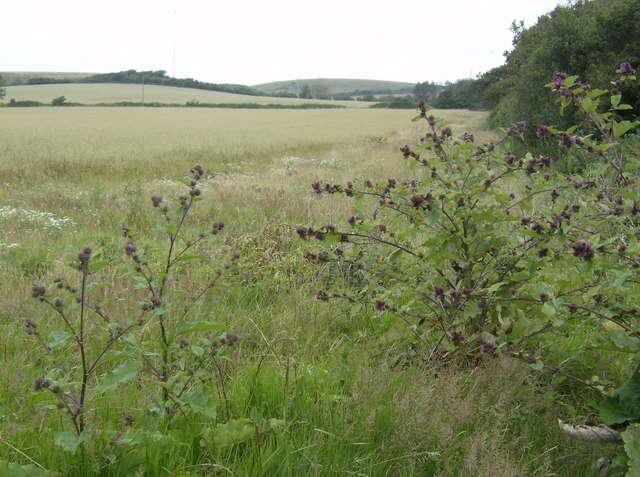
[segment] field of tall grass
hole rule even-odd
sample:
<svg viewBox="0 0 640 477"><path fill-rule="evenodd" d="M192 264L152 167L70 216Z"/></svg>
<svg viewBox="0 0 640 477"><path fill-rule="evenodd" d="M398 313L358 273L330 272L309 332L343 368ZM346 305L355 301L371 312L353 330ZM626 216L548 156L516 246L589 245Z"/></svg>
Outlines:
<svg viewBox="0 0 640 477"><path fill-rule="evenodd" d="M6 101L13 99L17 101L37 101L49 104L54 98L65 96L69 102L76 102L86 104L128 102L143 102L142 85L131 84L99 83L84 84L80 83L62 84L22 85L10 86L6 88ZM190 101L198 101L202 103L246 103L269 104L301 104L305 103L320 104L337 104L352 108L368 107L371 103L356 101L340 101L253 96L195 89L153 85L144 85L144 98L145 102L176 103L183 104Z"/></svg>
<svg viewBox="0 0 640 477"><path fill-rule="evenodd" d="M502 358L465 372L398 360L399 352L375 339L379 318L365 313L356 320L341 313L339 307L314 300L318 275L303 259L305 245L295 238L295 225L338 221L354 212L342 199L318 200L309 187L314 180L341 182L353 177L377 178L408 175L398 151L401 145L414 142L420 132L410 121L412 112L381 110L264 111L89 108L0 109L0 221L3 225L0 240L0 353L0 460L32 465L32 470L66 476L94 475L197 476L211 475L318 476L523 476L589 475L595 447L580 447L560 435L550 404L558 397L544 381L537 382L522 364ZM70 276L66 261L86 244L107 251L122 250L121 227L125 222L156 241L149 198L154 192L167 196L183 187L178 181L197 162L206 168L202 202L189 227L225 222L224 244L240 255L238 267L205 303L211 316L239 335L238 346L224 358L221 371L232 418L277 419L281 424L274 432L229 448L210 450L201 435L208 422L175 418L170 429L161 427L142 407L149 390L143 378L122 391L98 397L88 412L97 429L118 426L125 415L135 418L133 428L158 429L113 462L107 442L98 456L71 456L53 445L53 434L69 426L46 402L30 392L38 375L39 350L24 330L24 319L37 319L44 335L53 327L52 318L30 296L32 284ZM435 111L457 132L472 131L482 140L494 135L484 127L485 114L465 111ZM114 296L126 296L129 285L126 263L115 260L104 278ZM190 270L185 280L197 282L211 272L204 267ZM106 92L104 100L122 93ZM70 101L88 100L68 94Z"/></svg>

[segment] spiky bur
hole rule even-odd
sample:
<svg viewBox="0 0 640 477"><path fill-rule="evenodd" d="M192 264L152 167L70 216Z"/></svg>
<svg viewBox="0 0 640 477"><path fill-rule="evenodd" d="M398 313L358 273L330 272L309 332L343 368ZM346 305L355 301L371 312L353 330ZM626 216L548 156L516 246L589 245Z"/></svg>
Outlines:
<svg viewBox="0 0 640 477"><path fill-rule="evenodd" d="M519 121L504 131L502 139L481 145L467 132L459 139L449 127L441 126L422 103L416 120L424 120L426 132L416 146L404 145L399 151L412 168L421 167L422 173L413 179L351 180L346 185L317 182L311 188L318 196L340 194L359 201L358 213L347 216L342 224L327 224L319 228L302 226L296 230L300 239L316 241L322 249L305 251L305 258L326 270L328 278L315 298L322 301L344 300L348 309L361 310L364 303L373 313L393 315L408 325L407 339L422 342L428 356L473 356L507 352L534 361L540 355L527 349L527 343L549 330L565 333L570 327L601 320L614 322L633 337L640 336L640 328L630 313L638 307L638 238L638 177L624 174L623 162L593 178L564 174L554 165L577 147L609 163L620 159L615 145L610 142L621 121L615 109L594 121L606 128L600 139L589 134L590 125L563 131L541 124L534 129L541 141L558 141L562 147L558 156L521 154L529 125ZM584 98L604 98L607 92L599 92L565 74L556 74L551 85L568 104L584 109L590 107ZM619 68L626 76L616 81L629 80L630 68ZM361 205L366 199L372 202L370 209ZM585 116L594 125L593 114Z"/></svg>
<svg viewBox="0 0 640 477"><path fill-rule="evenodd" d="M151 195L151 206L159 211L167 248L150 252L151 247L140 247L129 226L123 226L124 253L130 260L136 279L144 293L141 309L150 312L156 331L152 346L142 353L146 369L157 383L160 396L158 403L154 408L159 414L169 417L182 407L185 397L197 387L211 380L217 357L222 349L234 346L239 337L234 333L228 333L221 338L212 337L209 331L218 327L215 323L203 317L212 314L205 303L210 293L223 278L225 273L239 258L238 253L231 253L226 264L194 287L187 287L181 284L178 277L183 275L189 268L196 267L205 256L203 252L209 242L224 231L224 222L213 222L208 231L196 233L187 230L187 224L195 206L202 199L203 181L205 177L204 167L197 163L183 182L188 189L171 201L158 194ZM160 357L156 360L148 359L145 355ZM197 319L190 323L193 314ZM218 381L218 385L223 386L223 381Z"/></svg>

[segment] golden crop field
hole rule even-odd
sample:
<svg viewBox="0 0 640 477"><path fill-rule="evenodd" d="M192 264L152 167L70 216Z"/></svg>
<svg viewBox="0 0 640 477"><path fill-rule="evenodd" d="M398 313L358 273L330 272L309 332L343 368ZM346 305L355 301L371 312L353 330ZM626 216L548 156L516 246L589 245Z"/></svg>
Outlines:
<svg viewBox="0 0 640 477"><path fill-rule="evenodd" d="M75 83L64 84L20 85L7 87L5 102L14 99L18 101L29 100L49 103L56 97L65 96L67 101L88 104L123 102L142 102L142 85L109 83L93 83L89 84ZM304 103L327 104L340 104L350 108L361 108L368 107L371 103L355 101L337 101L306 99L266 97L236 94L195 89L153 85L144 85L144 97L146 102L177 103L183 104L189 101L198 101L204 103L247 103L270 104L300 104Z"/></svg>

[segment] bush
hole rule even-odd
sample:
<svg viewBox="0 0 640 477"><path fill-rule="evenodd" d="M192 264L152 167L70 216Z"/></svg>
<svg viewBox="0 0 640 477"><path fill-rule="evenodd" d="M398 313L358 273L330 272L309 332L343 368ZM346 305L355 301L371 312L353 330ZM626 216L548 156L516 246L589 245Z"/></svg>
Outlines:
<svg viewBox="0 0 640 477"><path fill-rule="evenodd" d="M514 24L514 49L506 55L505 76L495 87L497 106L491 117L493 125L505 125L521 118L532 123L551 122L566 127L576 120L571 115L561 116L554 106L553 95L543 92L543 86L554 71L571 71L595 87L606 88L608 84L610 65L623 62L640 63L640 0L594 0L590 1L579 1L569 5L557 7L550 13L541 17L535 26L526 29ZM640 90L637 85L626 84L625 95L629 103L637 109L640 105Z"/></svg>
<svg viewBox="0 0 640 477"><path fill-rule="evenodd" d="M561 109L576 107L589 121L565 130L541 124L534 129L540 139L559 142L564 155L576 147L597 158L596 166L586 176L566 174L552 167L553 157L513 153L517 144L521 148L528 128L525 122L516 122L497 143L478 145L469 131L457 137L450 128L439 124L421 103L418 119L426 122L427 132L415 149L405 145L401 150L413 171L417 167L422 171L413 179L390 178L382 182L352 181L344 185L315 182L312 187L318 195L342 194L355 201L355 212L343 225L329 224L318 227L299 227L296 232L303 240L316 239L323 248L306 252L305 257L327 271L318 275L330 277L316 296L320 301L337 300L345 303L345 313L355 317L364 312L378 314L381 344L405 350L421 361L454 361L475 365L499 353L517 357L539 370L559 370L545 362L549 357L540 346L541 335L552 334L557 341L576 334L587 336L588 346L631 353L637 358L640 351L640 326L637 319L640 293L640 199L640 156L626 153L619 140L640 125L639 121L625 119L632 107L622 102L620 86L635 81L634 68L622 63L610 90L591 89L576 77L558 74L548 88L559 97ZM631 383L602 404L601 422L620 425L640 420L640 370L633 375ZM626 433L635 448L640 438ZM634 449L632 457L640 461L640 455Z"/></svg>
<svg viewBox="0 0 640 477"><path fill-rule="evenodd" d="M66 101L66 97L65 96L62 96L55 98L51 101L51 105L54 106L61 106L65 105Z"/></svg>

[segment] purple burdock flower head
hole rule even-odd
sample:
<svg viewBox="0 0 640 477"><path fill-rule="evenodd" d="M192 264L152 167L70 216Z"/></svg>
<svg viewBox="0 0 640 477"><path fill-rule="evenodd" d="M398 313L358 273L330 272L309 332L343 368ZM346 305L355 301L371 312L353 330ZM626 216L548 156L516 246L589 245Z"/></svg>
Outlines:
<svg viewBox="0 0 640 477"><path fill-rule="evenodd" d="M192 167L191 171L196 179L200 179L204 174L204 169L202 165L201 164L197 164Z"/></svg>
<svg viewBox="0 0 640 477"><path fill-rule="evenodd" d="M539 124L536 128L536 135L538 139L545 139L550 137L551 136L551 132L548 126L547 126L543 124Z"/></svg>
<svg viewBox="0 0 640 477"><path fill-rule="evenodd" d="M216 235L221 232L224 228L224 223L222 222L217 222L213 224L211 233L214 235Z"/></svg>
<svg viewBox="0 0 640 477"><path fill-rule="evenodd" d="M304 227L301 226L296 229L296 232L301 239L306 239L308 236L308 229L305 227Z"/></svg>
<svg viewBox="0 0 640 477"><path fill-rule="evenodd" d="M88 264L91 258L92 254L92 249L89 247L84 247L82 251L78 254L78 258L81 264L84 265Z"/></svg>
<svg viewBox="0 0 640 477"><path fill-rule="evenodd" d="M543 155L538 158L538 162L540 166L545 167L549 167L551 164L552 160L550 156L546 155Z"/></svg>
<svg viewBox="0 0 640 477"><path fill-rule="evenodd" d="M474 142L474 136L472 133L468 132L464 132L463 136L463 140L466 142L470 143Z"/></svg>
<svg viewBox="0 0 640 477"><path fill-rule="evenodd" d="M137 249L135 245L131 242L127 242L125 245L124 249L127 256L131 256L135 254L137 251Z"/></svg>
<svg viewBox="0 0 640 477"><path fill-rule="evenodd" d="M566 73L562 72L555 72L553 78L552 82L554 83L554 89L557 90L561 88L564 84L564 82L566 79L568 75Z"/></svg>
<svg viewBox="0 0 640 477"><path fill-rule="evenodd" d="M362 218L360 216L354 215L353 214L348 220L349 225L354 226L362 222Z"/></svg>
<svg viewBox="0 0 640 477"><path fill-rule="evenodd" d="M451 341L456 345L458 345L464 342L466 338L464 334L460 331L456 330L452 332L451 337Z"/></svg>
<svg viewBox="0 0 640 477"><path fill-rule="evenodd" d="M328 301L329 297L326 291L322 290L320 290L316 293L315 297L317 300L322 301Z"/></svg>
<svg viewBox="0 0 640 477"><path fill-rule="evenodd" d="M537 221L533 221L531 224L531 228L534 232L539 233L541 233L542 232L544 228L542 224L541 223Z"/></svg>
<svg viewBox="0 0 640 477"><path fill-rule="evenodd" d="M375 301L374 305L376 310L379 311L384 311L386 308L386 302L383 300L379 299Z"/></svg>
<svg viewBox="0 0 640 477"><path fill-rule="evenodd" d="M576 137L573 135L565 133L564 132L561 136L560 143L560 147L567 148L569 148L575 144L576 144Z"/></svg>
<svg viewBox="0 0 640 477"><path fill-rule="evenodd" d="M626 76L635 75L636 71L634 67L629 63L627 62L626 62L619 64L618 71L621 75Z"/></svg>
<svg viewBox="0 0 640 477"><path fill-rule="evenodd" d="M163 197L159 194L155 194L151 196L151 200L154 207L159 207L161 204L163 200Z"/></svg>
<svg viewBox="0 0 640 477"><path fill-rule="evenodd" d="M592 259L594 255L594 251L592 246L589 242L581 241L572 245L573 253L574 256L579 258L585 261L588 261Z"/></svg>
<svg viewBox="0 0 640 477"><path fill-rule="evenodd" d="M515 129L519 132L521 133L525 131L526 127L526 122L524 121L519 121L515 123Z"/></svg>
<svg viewBox="0 0 640 477"><path fill-rule="evenodd" d="M44 377L38 377L35 381L34 386L34 390L37 391L41 391L47 388L51 385L51 381L48 379Z"/></svg>
<svg viewBox="0 0 640 477"><path fill-rule="evenodd" d="M421 207L426 201L425 197L422 195L416 194L411 197L411 199L412 207L417 208Z"/></svg>
<svg viewBox="0 0 640 477"><path fill-rule="evenodd" d="M444 295L444 290L443 288L438 286L439 287L435 287L434 292L435 296L438 298L442 298Z"/></svg>
<svg viewBox="0 0 640 477"><path fill-rule="evenodd" d="M630 214L634 216L640 213L640 202L638 202L634 201L632 206L630 209Z"/></svg>
<svg viewBox="0 0 640 477"><path fill-rule="evenodd" d="M40 284L36 284L32 286L31 294L32 293L32 298L39 298L46 294L46 287Z"/></svg>
<svg viewBox="0 0 640 477"><path fill-rule="evenodd" d="M452 136L452 131L450 127L446 127L441 130L441 137L444 139L448 138Z"/></svg>
<svg viewBox="0 0 640 477"><path fill-rule="evenodd" d="M408 145L405 145L401 147L400 150L405 158L409 158L411 156L411 152L412 152Z"/></svg>

